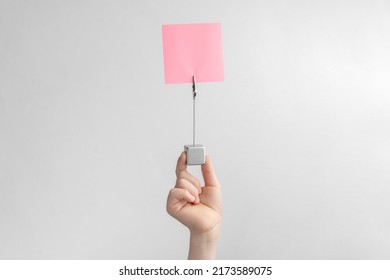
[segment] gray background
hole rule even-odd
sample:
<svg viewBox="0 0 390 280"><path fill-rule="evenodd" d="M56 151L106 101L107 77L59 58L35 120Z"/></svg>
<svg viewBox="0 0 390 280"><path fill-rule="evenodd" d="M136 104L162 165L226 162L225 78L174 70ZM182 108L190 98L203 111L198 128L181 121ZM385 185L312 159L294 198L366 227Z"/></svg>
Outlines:
<svg viewBox="0 0 390 280"><path fill-rule="evenodd" d="M166 195L175 182L174 167L183 145L191 143L191 85L164 85L161 25L173 23L222 22L225 82L199 84L198 113L198 139L212 156L223 190L225 209L218 259L390 259L390 78L390 1L47 1L8 1L0 0L0 259L166 259L187 258L188 231L165 212ZM199 175L198 167L190 170Z"/></svg>

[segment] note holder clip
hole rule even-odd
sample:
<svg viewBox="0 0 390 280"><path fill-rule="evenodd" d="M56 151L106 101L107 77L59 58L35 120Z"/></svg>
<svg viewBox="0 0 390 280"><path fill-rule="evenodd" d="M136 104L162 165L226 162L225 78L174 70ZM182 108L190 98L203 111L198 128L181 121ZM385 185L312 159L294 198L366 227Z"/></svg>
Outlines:
<svg viewBox="0 0 390 280"><path fill-rule="evenodd" d="M195 144L195 103L197 91L196 84L196 79L194 75L193 78L193 83L192 87L193 99L193 144L191 145L185 145L184 148L185 153L186 151L187 157L187 165L201 165L205 163L205 148L203 145L199 144Z"/></svg>

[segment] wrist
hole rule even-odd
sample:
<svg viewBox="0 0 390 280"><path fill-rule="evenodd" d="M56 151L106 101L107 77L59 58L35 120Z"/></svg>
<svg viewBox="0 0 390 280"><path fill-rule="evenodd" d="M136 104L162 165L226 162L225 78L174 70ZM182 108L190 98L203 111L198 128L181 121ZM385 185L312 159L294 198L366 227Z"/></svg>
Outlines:
<svg viewBox="0 0 390 280"><path fill-rule="evenodd" d="M220 230L220 226L218 226L213 229L207 232L203 233L199 233L190 231L190 248L189 252L188 259L214 259L216 254L217 242L218 244Z"/></svg>

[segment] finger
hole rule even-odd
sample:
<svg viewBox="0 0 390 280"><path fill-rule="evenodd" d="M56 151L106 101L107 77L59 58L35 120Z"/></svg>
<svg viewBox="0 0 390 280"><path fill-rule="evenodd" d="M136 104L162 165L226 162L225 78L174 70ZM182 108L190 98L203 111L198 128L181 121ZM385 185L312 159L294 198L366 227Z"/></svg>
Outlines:
<svg viewBox="0 0 390 280"><path fill-rule="evenodd" d="M176 171L176 175L179 176L180 173L187 170L186 157L186 153L183 151L179 157L177 161Z"/></svg>
<svg viewBox="0 0 390 280"><path fill-rule="evenodd" d="M169 193L168 198L168 204L171 205L172 205L178 202L179 201L183 200L187 202L194 202L195 200L195 198L188 190L180 188L172 188Z"/></svg>
<svg viewBox="0 0 390 280"><path fill-rule="evenodd" d="M170 190L167 201L166 209L169 214L174 217L175 217L180 210L188 203L192 203L195 199L187 190L179 188L174 188Z"/></svg>
<svg viewBox="0 0 390 280"><path fill-rule="evenodd" d="M195 186L184 178L179 178L176 183L176 188L186 189L191 195L195 197L195 199L194 203L197 204L200 202L199 193L199 192L196 186Z"/></svg>
<svg viewBox="0 0 390 280"><path fill-rule="evenodd" d="M206 155L205 164L201 166L202 173L204 180L206 186L211 186L220 187L218 180L215 174L215 172L211 161L211 157L208 155Z"/></svg>
<svg viewBox="0 0 390 280"><path fill-rule="evenodd" d="M187 171L183 171L179 173L178 178L179 179L183 178L184 179L188 181L197 188L198 193L199 195L202 191L201 184L199 180L193 175L191 174Z"/></svg>
<svg viewBox="0 0 390 280"><path fill-rule="evenodd" d="M201 185L198 179L187 171L187 166L186 161L187 157L186 152L183 151L178 159L177 164L176 171L176 175L178 179L181 178L183 178L187 180L193 184L198 190L199 195L202 192Z"/></svg>

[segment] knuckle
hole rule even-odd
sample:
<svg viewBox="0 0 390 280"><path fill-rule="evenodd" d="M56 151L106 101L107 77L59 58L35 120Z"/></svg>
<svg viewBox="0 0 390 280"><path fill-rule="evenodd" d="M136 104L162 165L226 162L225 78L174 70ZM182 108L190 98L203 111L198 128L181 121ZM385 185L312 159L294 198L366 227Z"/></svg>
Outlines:
<svg viewBox="0 0 390 280"><path fill-rule="evenodd" d="M175 188L171 188L173 189L170 189L169 194L169 196L174 196L176 193L177 192Z"/></svg>
<svg viewBox="0 0 390 280"><path fill-rule="evenodd" d="M176 186L178 187L182 187L186 186L186 180L183 178L178 178L176 182Z"/></svg>
<svg viewBox="0 0 390 280"><path fill-rule="evenodd" d="M178 170L177 172L177 176L180 177L185 177L187 173L187 171L185 170Z"/></svg>

